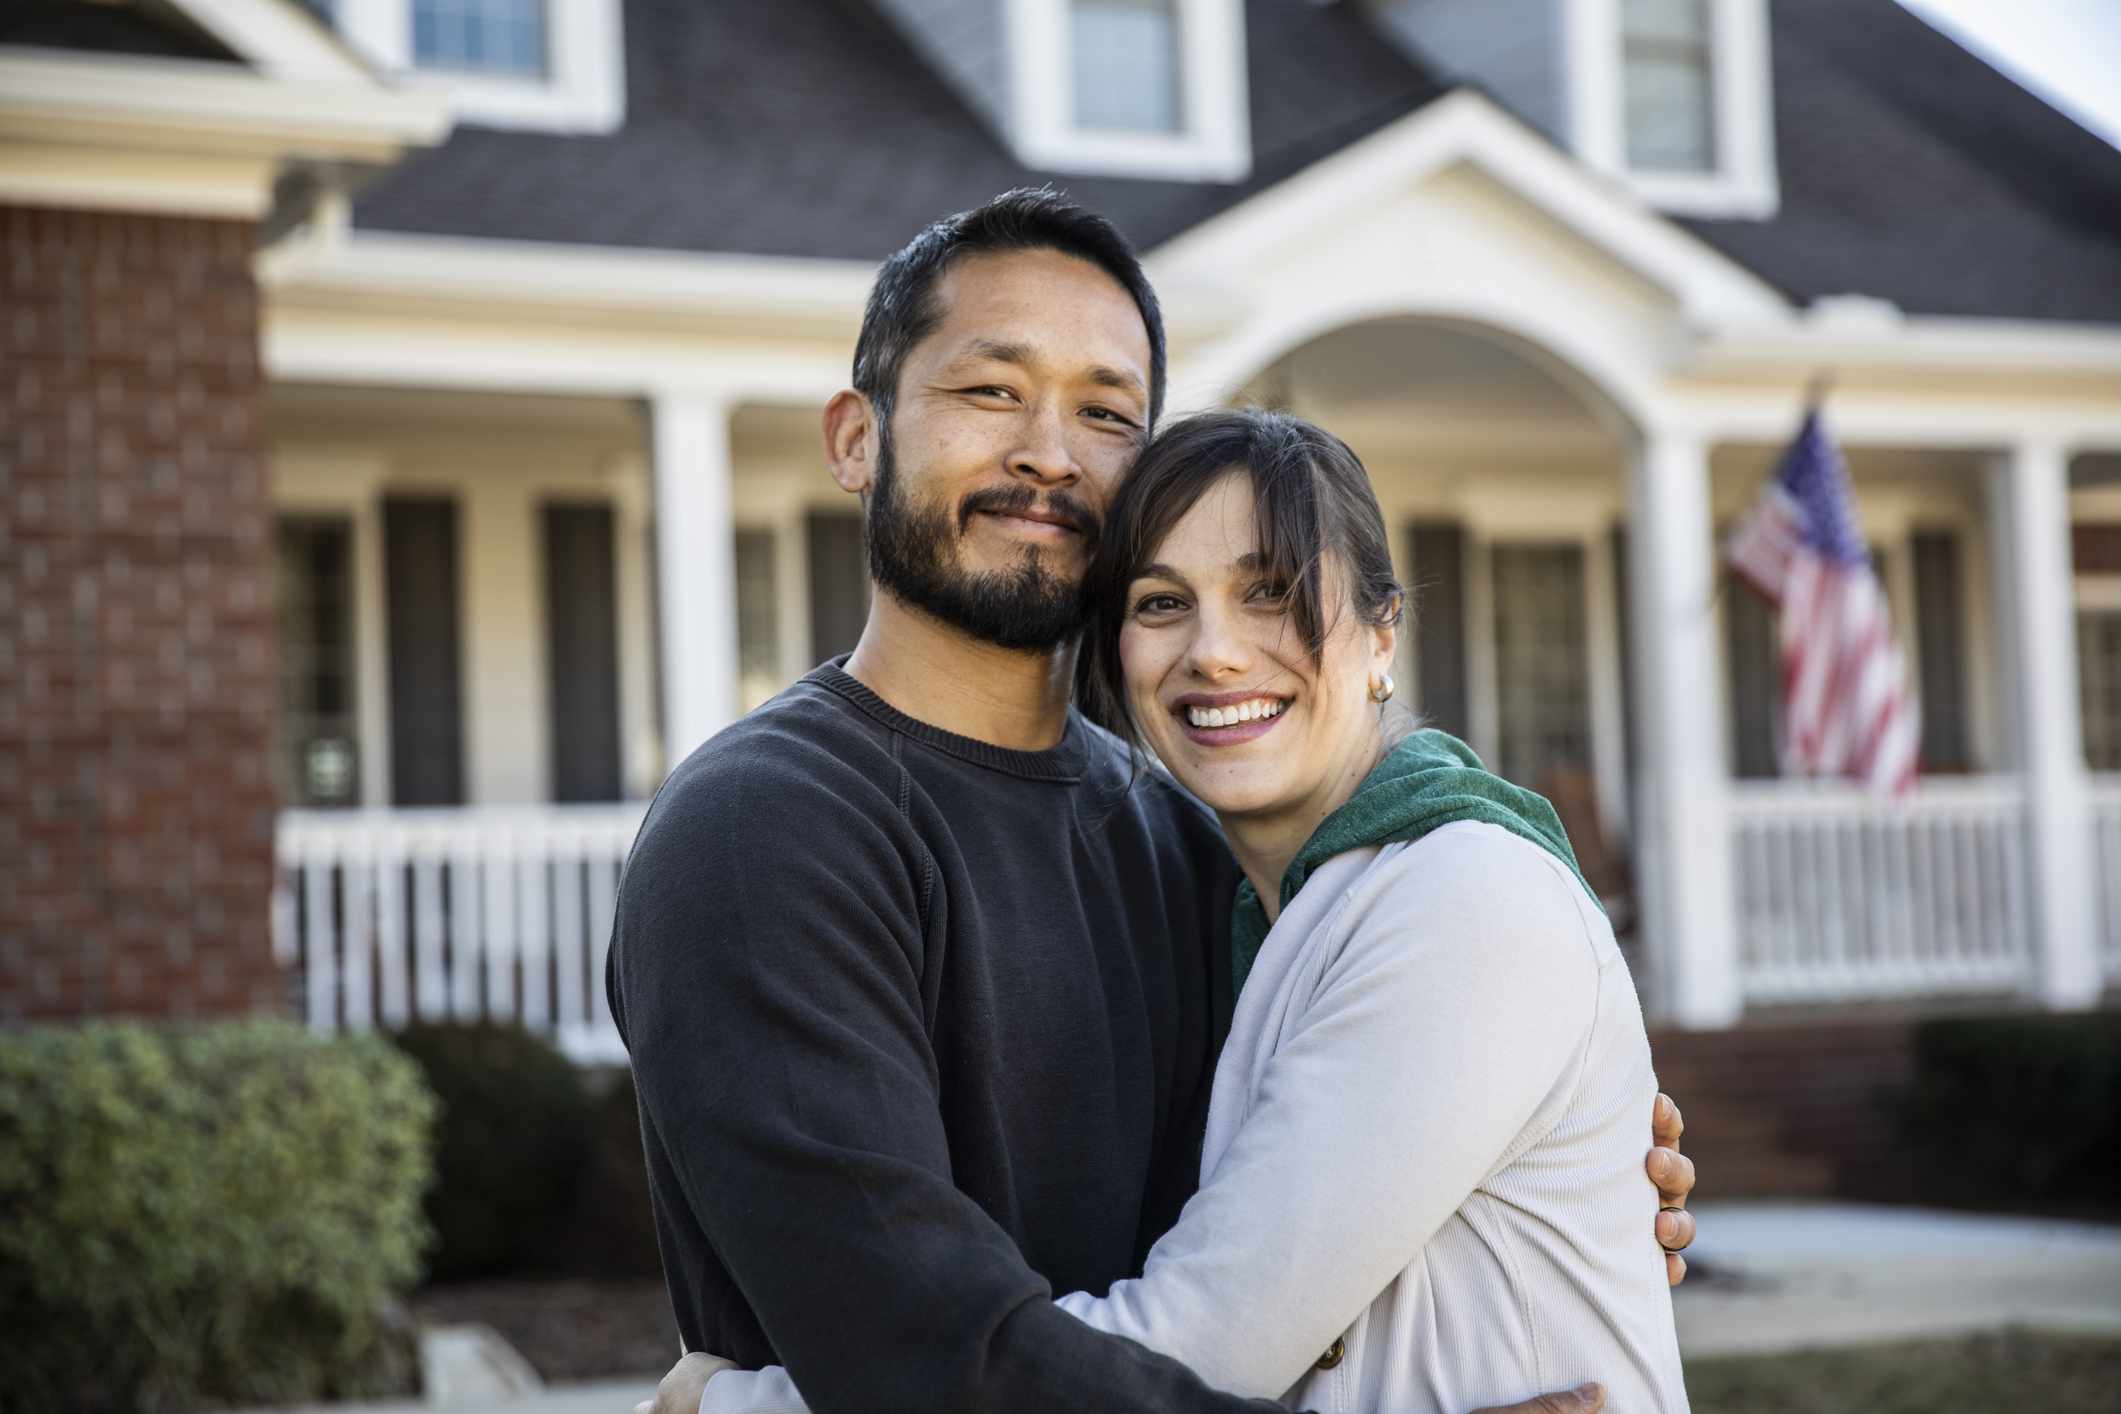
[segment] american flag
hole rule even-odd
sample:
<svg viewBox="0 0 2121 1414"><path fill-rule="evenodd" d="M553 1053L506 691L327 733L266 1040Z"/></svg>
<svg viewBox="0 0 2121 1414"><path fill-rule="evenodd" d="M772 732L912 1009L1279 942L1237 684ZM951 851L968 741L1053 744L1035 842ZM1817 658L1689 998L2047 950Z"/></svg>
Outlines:
<svg viewBox="0 0 2121 1414"><path fill-rule="evenodd" d="M1915 781L1920 737L1919 707L1908 685L1903 656L1892 637L1885 600L1857 525L1847 466L1826 434L1816 407L1809 414L1759 501L1726 543L1726 556L1733 569L1778 609L1781 677L1782 755L1785 773L1856 778L1883 793L1903 794Z"/></svg>

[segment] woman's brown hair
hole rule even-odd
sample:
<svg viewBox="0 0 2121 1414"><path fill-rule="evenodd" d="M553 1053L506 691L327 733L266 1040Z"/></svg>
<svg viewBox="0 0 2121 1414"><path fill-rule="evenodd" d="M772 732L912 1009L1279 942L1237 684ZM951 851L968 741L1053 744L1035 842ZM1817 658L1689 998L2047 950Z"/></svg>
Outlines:
<svg viewBox="0 0 2121 1414"><path fill-rule="evenodd" d="M1245 409L1200 414L1172 423L1152 440L1115 494L1084 589L1088 614L1079 684L1086 709L1100 723L1139 747L1141 735L1129 709L1118 645L1131 584L1166 537L1208 489L1232 473L1249 479L1266 578L1286 587L1288 611L1315 662L1342 611L1326 602L1328 558L1343 570L1349 607L1366 626L1398 623L1405 595L1393 573L1384 518L1364 466L1347 444L1314 424L1286 413Z"/></svg>

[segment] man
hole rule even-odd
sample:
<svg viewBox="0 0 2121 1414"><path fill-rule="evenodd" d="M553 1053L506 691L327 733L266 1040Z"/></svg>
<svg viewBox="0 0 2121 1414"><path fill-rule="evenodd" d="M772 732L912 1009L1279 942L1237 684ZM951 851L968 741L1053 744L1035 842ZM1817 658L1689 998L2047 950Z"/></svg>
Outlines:
<svg viewBox="0 0 2121 1414"><path fill-rule="evenodd" d="M854 381L824 411L826 454L836 481L863 499L875 602L859 645L697 750L672 773L650 810L622 880L608 987L637 1075L652 1198L671 1297L686 1349L788 1368L815 1410L1210 1411L1272 1407L1214 1392L1178 1363L1075 1322L1046 1298L1131 1275L1193 1189L1215 1053L1229 1012L1229 910L1238 876L1207 812L1070 710L1080 586L1105 502L1162 409L1166 350L1156 297L1111 225L1049 192L1022 191L934 225L885 265L872 291L855 356ZM1693 1185L1687 1160L1662 1150L1674 1209ZM674 1407L699 1398L697 1364L663 1391ZM1691 1218L1662 1215L1668 1247L1685 1246Z"/></svg>

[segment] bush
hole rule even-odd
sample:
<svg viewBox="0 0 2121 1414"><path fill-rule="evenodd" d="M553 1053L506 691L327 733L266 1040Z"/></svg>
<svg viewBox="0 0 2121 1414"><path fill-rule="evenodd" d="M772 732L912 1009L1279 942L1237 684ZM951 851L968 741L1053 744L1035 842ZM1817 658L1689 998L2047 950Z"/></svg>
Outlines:
<svg viewBox="0 0 2121 1414"><path fill-rule="evenodd" d="M289 1023L254 1020L167 1030L114 1022L0 1034L0 1328L12 1353L0 1391L0 1408L28 1411L175 1410L210 1402L259 1403L404 1392L417 1381L411 1336L387 1314L418 1276L433 1105L416 1069L379 1039L320 1039Z"/></svg>
<svg viewBox="0 0 2121 1414"><path fill-rule="evenodd" d="M574 1065L533 1034L516 1027L487 1023L417 1025L398 1035L398 1044L418 1063L442 1105L436 1144L436 1182L428 1197L427 1214L438 1238L429 1273L439 1281L546 1267L571 1212L590 1143L591 1107L581 1074Z"/></svg>
<svg viewBox="0 0 2121 1414"><path fill-rule="evenodd" d="M1903 1137L1923 1161L1928 1184L1942 1201L2019 1210L2103 1214L2121 1211L2121 1018L2110 1012L2085 1015L1934 1019L1918 1025L1915 1035L1915 1077L1902 1111Z"/></svg>
<svg viewBox="0 0 2121 1414"><path fill-rule="evenodd" d="M590 1149L565 1239L554 1248L555 1272L571 1277L609 1279L662 1277L662 1272L649 1193L635 1089L631 1071L623 1066L587 1072L594 1110L590 1131Z"/></svg>

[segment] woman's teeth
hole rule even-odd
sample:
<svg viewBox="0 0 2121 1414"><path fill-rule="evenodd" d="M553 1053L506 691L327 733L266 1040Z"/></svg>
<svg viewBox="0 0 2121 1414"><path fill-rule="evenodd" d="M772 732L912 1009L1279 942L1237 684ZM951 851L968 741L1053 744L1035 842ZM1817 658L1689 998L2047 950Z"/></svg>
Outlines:
<svg viewBox="0 0 2121 1414"><path fill-rule="evenodd" d="M1223 707L1190 706L1185 709L1188 723L1197 728L1226 727L1249 721L1274 717L1282 711L1284 704L1278 700L1261 698Z"/></svg>

